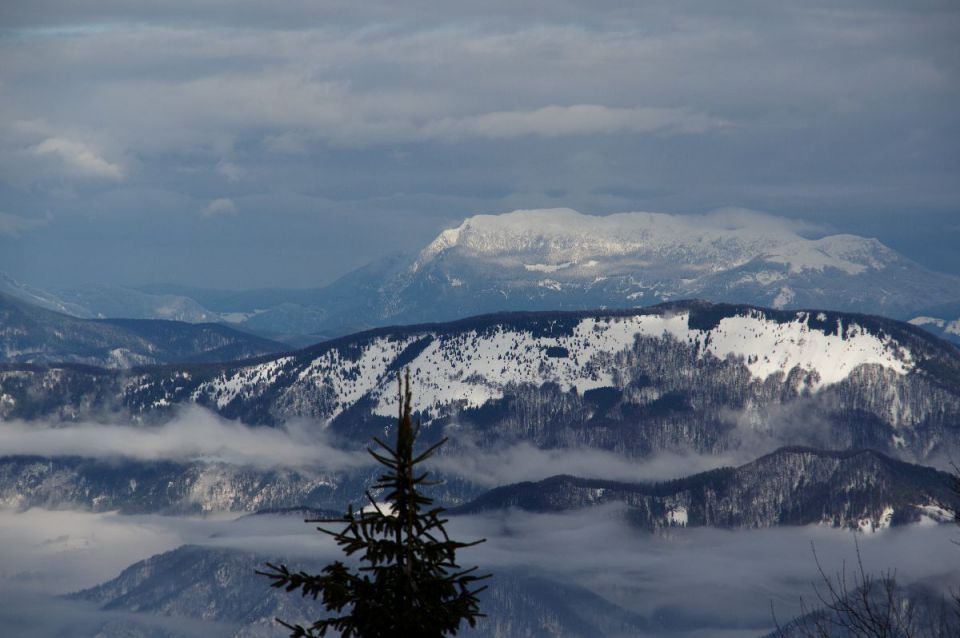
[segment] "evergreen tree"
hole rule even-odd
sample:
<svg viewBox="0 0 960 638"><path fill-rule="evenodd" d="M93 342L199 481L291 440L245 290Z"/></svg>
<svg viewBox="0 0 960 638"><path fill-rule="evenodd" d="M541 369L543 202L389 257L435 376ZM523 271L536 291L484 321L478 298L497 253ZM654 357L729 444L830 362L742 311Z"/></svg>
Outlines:
<svg viewBox="0 0 960 638"><path fill-rule="evenodd" d="M278 621L291 631L291 638L325 636L329 630L339 631L343 637L372 638L410 636L430 638L457 634L463 619L472 627L480 616L477 594L485 588L476 582L489 577L475 575L477 568L461 569L456 561L456 551L484 541L465 543L451 540L444 527L443 508L432 506L433 500L419 490L434 483L426 480L427 472L418 473L417 466L434 454L448 439L441 440L415 456L414 447L420 428L420 421L414 426L411 415L412 394L408 370L404 381L398 376L400 403L395 445L391 446L374 437L378 450L367 450L385 469L373 489L384 489L383 505L378 504L368 490L366 495L372 506L356 513L350 505L342 518L307 520L322 523L342 523L346 526L338 532L319 527L319 531L330 534L349 557L359 553L359 567L353 570L339 560L329 565L318 575L291 571L284 565L267 564L267 571L257 572L273 580L272 586L321 599L330 616L316 621L309 627Z"/></svg>

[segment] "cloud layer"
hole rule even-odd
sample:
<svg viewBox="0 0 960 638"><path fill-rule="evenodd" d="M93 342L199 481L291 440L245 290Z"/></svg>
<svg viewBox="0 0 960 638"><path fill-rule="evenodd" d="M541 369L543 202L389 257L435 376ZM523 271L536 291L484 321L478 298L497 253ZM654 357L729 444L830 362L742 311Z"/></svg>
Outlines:
<svg viewBox="0 0 960 638"><path fill-rule="evenodd" d="M732 532L706 529L678 530L668 536L656 536L632 530L619 519L615 506L584 512L550 515L515 512L452 519L449 530L458 539L486 538L487 542L461 552L461 562L500 574L518 573L578 584L634 612L677 624L666 635L755 637L771 629L771 604L781 619L797 613L800 596L811 597L811 583L818 579L811 543L829 573L856 561L853 533L816 526ZM0 576L0 618L23 623L25 612L45 602L47 620L82 617L82 628L111 617L48 598L24 598L66 591L112 578L129 563L186 543L251 552L261 557L283 556L295 568L298 562L323 563L341 556L331 540L293 516L254 516L235 521L151 516L127 517L117 515L33 510L24 513L0 512L0 547L5 557ZM952 525L892 529L858 537L866 569L874 574L884 569L895 569L900 582L952 583L957 579L956 562L944 559L958 549L950 542L957 534ZM57 635L55 629L31 635Z"/></svg>
<svg viewBox="0 0 960 638"><path fill-rule="evenodd" d="M253 427L225 419L202 407L188 406L181 409L174 418L162 425L152 426L90 422L77 423L7 422L0 430L0 448L4 455L75 456L104 460L123 459L216 462L267 469L280 467L317 469L333 473L373 467L375 463L365 450L344 448L328 437L320 423L296 420L281 427ZM560 474L620 481L659 481L682 477L717 467L745 463L777 446L770 440L770 447L746 447L741 451L717 455L663 454L647 459L635 459L593 448L569 448L543 449L524 443L484 448L463 432L454 434L455 446L450 444L428 463L430 470L487 488L523 481L534 481Z"/></svg>
<svg viewBox="0 0 960 638"><path fill-rule="evenodd" d="M149 460L198 461L219 462L264 468L279 467L310 467L333 471L345 470L372 464L372 459L364 452L346 451L329 443L319 423L294 422L282 428L252 427L224 419L201 407L191 406L183 409L173 420L159 426L138 426L87 422L76 424L51 424L18 421L5 423L0 430L0 447L5 455L79 456L96 459L125 458Z"/></svg>
<svg viewBox="0 0 960 638"><path fill-rule="evenodd" d="M958 160L952 142L960 133L955 105L960 94L960 68L954 54L960 18L955 2L873 2L792 4L751 2L749 10L730 12L711 3L587 3L463 6L424 0L403 11L384 1L332 7L298 2L276 7L241 1L224 13L221 2L169 2L155 9L136 2L72 3L52 1L5 4L1 12L0 82L8 98L0 109L0 198L6 211L50 211L56 221L0 251L0 267L37 286L61 279L139 282L161 278L221 286L316 285L391 250L417 250L443 228L472 213L564 206L597 213L628 210L700 213L722 206L741 206L834 224L838 230L877 236L921 259L960 272L960 263L942 228L955 224ZM197 215L217 201L231 201L237 215ZM67 269L61 255L96 255Z"/></svg>

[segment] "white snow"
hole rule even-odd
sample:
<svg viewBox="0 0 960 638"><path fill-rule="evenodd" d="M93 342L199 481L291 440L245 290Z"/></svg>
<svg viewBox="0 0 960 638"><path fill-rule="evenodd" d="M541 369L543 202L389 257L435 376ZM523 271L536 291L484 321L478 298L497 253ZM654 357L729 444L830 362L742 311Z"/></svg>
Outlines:
<svg viewBox="0 0 960 638"><path fill-rule="evenodd" d="M626 317L583 318L569 336L533 337L530 333L496 330L480 335L473 331L438 338L410 364L418 387L417 408L431 411L456 402L473 408L502 395L507 385L555 383L565 390L576 388L578 392L613 385L613 375L618 366L615 355L631 348L636 337L667 337L699 347L700 356L737 357L756 380L764 381L776 373L788 374L794 367L811 374L808 384L812 391L842 381L860 365L875 364L904 374L913 368L910 354L888 338L880 339L855 324L839 328L840 335L829 335L809 326L809 315L798 312L796 320L782 324L768 319L759 312L722 319L716 329L705 331L688 329L689 313L649 314ZM380 395L377 414L391 415L396 411L393 389ZM546 356L550 347L566 348L570 356L558 358Z"/></svg>
<svg viewBox="0 0 960 638"><path fill-rule="evenodd" d="M558 281L550 279L545 279L538 282L538 286L552 290L556 291L560 291L562 288L561 284Z"/></svg>
<svg viewBox="0 0 960 638"><path fill-rule="evenodd" d="M888 505L884 510L879 518L877 528L878 530L887 529L891 526L892 520L894 513L894 509Z"/></svg>
<svg viewBox="0 0 960 638"><path fill-rule="evenodd" d="M412 333L401 336L378 336L356 345L357 351L346 357L337 349L328 350L298 371L291 393L310 385L331 395L323 417L329 420L367 394L375 401L375 414L391 417L396 413L396 378L386 370L410 344L432 336L432 341L408 363L416 384L415 409L424 412L428 419L461 407L477 407L501 397L509 386L555 383L565 392L574 388L579 392L615 385L624 367L617 359L633 348L636 338L667 338L689 345L702 357L731 358L746 368L752 379L760 382L798 370L804 374L806 387L812 392L844 380L861 365L877 365L903 375L913 368L912 354L888 336L878 337L855 324L835 326L833 335L811 327L809 313L797 312L791 321L777 322L758 310L723 318L712 330L690 329L688 310L623 316L584 317L555 336L535 336L531 331L495 325L488 328L442 333ZM274 381L290 356L244 369L214 379L196 392L213 397L221 408L238 396L251 396Z"/></svg>
<svg viewBox="0 0 960 638"><path fill-rule="evenodd" d="M246 367L236 371L231 374L223 373L213 380L199 386L193 393L192 397L195 401L201 394L211 394L215 397L218 408L223 408L243 392L249 395L255 391L258 386L265 386L274 382L283 366L290 361L292 357L281 357L281 358L262 364Z"/></svg>
<svg viewBox="0 0 960 638"><path fill-rule="evenodd" d="M568 268L573 265L572 262L565 262L558 264L523 264L526 271L550 273L563 269Z"/></svg>
<svg viewBox="0 0 960 638"><path fill-rule="evenodd" d="M354 403L377 386L389 383L391 387L395 380L386 378L386 370L394 360L415 338L410 337L395 339L381 337L372 340L365 345L359 357L355 360L342 357L338 349L331 349L316 359L299 374L300 381L311 382L319 386L329 386L336 398L337 404L334 414Z"/></svg>
<svg viewBox="0 0 960 638"><path fill-rule="evenodd" d="M770 216L745 211L696 215L673 215L644 212L629 212L603 216L585 215L570 208L535 210L521 210L499 215L478 215L467 218L456 228L443 231L420 254L412 267L413 273L445 252L455 250L464 255L502 261L532 272L569 272L570 276L585 276L583 270L616 259L625 259L634 266L656 264L686 267L703 274L734 268L759 258L767 263L786 266L791 274L835 268L851 276L883 268L897 255L876 240L850 235L835 235L809 240L796 233L790 223ZM784 274L771 269L750 276L760 285L769 285L783 278Z"/></svg>
<svg viewBox="0 0 960 638"><path fill-rule="evenodd" d="M890 528L895 510L891 506L886 506L876 521L869 518L865 518L858 521L858 526L859 531L864 533L873 532L879 532Z"/></svg>
<svg viewBox="0 0 960 638"><path fill-rule="evenodd" d="M673 508L667 512L667 518L668 522L674 525L685 526L688 524L688 512L687 507L679 506Z"/></svg>
<svg viewBox="0 0 960 638"><path fill-rule="evenodd" d="M932 504L918 506L922 513L918 524L924 526L936 525L943 523L952 523L954 519L953 513L938 505Z"/></svg>
<svg viewBox="0 0 960 638"><path fill-rule="evenodd" d="M778 294L774 299L772 303L773 307L779 309L784 307L790 303L796 296L794 291L790 288L786 286L782 286Z"/></svg>
<svg viewBox="0 0 960 638"><path fill-rule="evenodd" d="M460 228L443 230L438 237L425 248L412 266L412 269L415 273L421 266L446 250L454 246L458 243L461 231Z"/></svg>
<svg viewBox="0 0 960 638"><path fill-rule="evenodd" d="M791 273L797 274L807 270L822 272L826 269L836 269L851 275L857 275L872 269L877 270L884 268L893 255L892 251L876 240L852 235L834 235L815 240L802 239L779 247L763 256L764 261L786 265Z"/></svg>
<svg viewBox="0 0 960 638"><path fill-rule="evenodd" d="M377 511L377 509L388 516L395 516L393 503L376 501L376 504L370 503L361 508L361 513L372 513Z"/></svg>

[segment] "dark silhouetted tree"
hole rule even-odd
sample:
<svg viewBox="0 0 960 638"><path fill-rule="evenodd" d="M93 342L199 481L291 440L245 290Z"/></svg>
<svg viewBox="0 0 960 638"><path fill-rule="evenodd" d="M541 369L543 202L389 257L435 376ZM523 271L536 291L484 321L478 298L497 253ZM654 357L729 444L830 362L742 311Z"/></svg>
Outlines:
<svg viewBox="0 0 960 638"><path fill-rule="evenodd" d="M306 627L277 620L291 631L291 638L324 636L332 629L344 637L373 638L415 636L427 638L455 635L464 620L472 627L481 616L477 594L485 588L477 583L490 575L476 576L477 568L463 569L456 562L456 551L484 541L465 543L450 539L445 529L444 508L433 506L433 500L422 493L421 488L432 484L417 467L445 443L446 438L417 454L414 449L421 422L413 424L411 414L412 394L408 370L404 381L398 376L400 403L395 445L391 446L376 438L377 450L368 448L369 452L385 469L372 489L385 491L380 505L368 491L369 507L357 512L350 505L342 518L310 520L306 522L341 523L345 526L338 532L318 526L319 531L331 535L347 556L359 555L358 567L352 568L340 561L330 564L317 574L289 570L285 565L267 564L267 571L257 572L272 579L272 586L321 600L329 615Z"/></svg>

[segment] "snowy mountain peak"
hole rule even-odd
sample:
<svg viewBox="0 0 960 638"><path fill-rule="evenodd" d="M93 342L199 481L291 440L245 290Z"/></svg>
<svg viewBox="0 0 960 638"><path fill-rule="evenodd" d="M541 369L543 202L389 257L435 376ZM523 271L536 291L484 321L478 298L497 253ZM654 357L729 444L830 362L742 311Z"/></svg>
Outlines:
<svg viewBox="0 0 960 638"><path fill-rule="evenodd" d="M813 240L799 236L789 221L749 211L722 212L705 215L674 215L644 212L629 212L603 216L587 215L568 208L535 210L520 210L500 215L478 215L467 218L458 228L445 230L421 252L413 267L414 272L444 254L455 253L466 258L501 262L505 265L523 265L527 271L554 272L593 261L597 264L626 259L639 266L670 264L709 272L715 272L737 267L757 258L787 266L791 273L832 268L855 274L883 267L896 254L875 240L849 235L835 235Z"/></svg>
<svg viewBox="0 0 960 638"><path fill-rule="evenodd" d="M800 240L782 246L762 257L766 261L785 265L793 275L808 271L822 272L826 269L836 269L851 275L858 275L870 270L882 270L898 258L896 253L875 239L846 234L840 234L813 240Z"/></svg>

